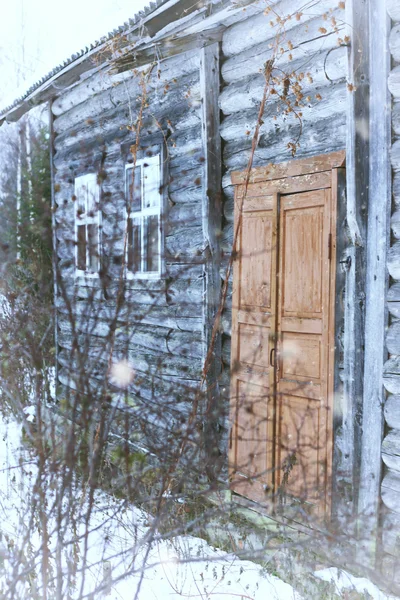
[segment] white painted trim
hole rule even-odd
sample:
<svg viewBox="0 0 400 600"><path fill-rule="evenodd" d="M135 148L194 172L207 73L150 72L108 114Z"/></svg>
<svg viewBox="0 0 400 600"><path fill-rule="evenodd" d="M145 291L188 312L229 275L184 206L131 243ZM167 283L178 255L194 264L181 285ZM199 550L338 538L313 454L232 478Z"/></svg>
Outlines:
<svg viewBox="0 0 400 600"><path fill-rule="evenodd" d="M141 211L131 211L129 217L126 207L125 216L126 228L128 223L128 218L134 218L136 214L141 220L141 269L143 269L144 253L144 238L143 221L142 217L151 216L158 216L159 221L158 236L158 245L159 267L158 272L152 272L142 271L134 273L128 270L128 244L126 248L125 265L125 275L127 280L135 280L139 279L148 280L158 280L162 278L163 266L162 228L163 202L163 197L159 190L158 193L158 206L148 207L141 207ZM161 163L161 152L156 155L151 157L145 157L136 160L135 164L129 163L125 165L125 180L124 184L125 190L125 198L128 199L127 172L144 164L158 164L158 189L160 190L162 180ZM141 175L141 199L142 203L145 196L144 192L145 178Z"/></svg>
<svg viewBox="0 0 400 600"><path fill-rule="evenodd" d="M100 229L101 225L101 212L99 207L96 216L92 217L87 217L87 205L85 208L85 217L78 224L77 211L78 201L77 190L78 186L86 185L89 186L94 183L95 195L96 204L99 206L100 198L100 187L97 181L97 173L90 173L76 177L74 183L74 191L76 199L76 203L74 217L74 230L75 252L75 277L82 277L92 279L99 278L99 271L94 272L78 269L78 225L85 225L92 224L97 222L98 230L98 237L97 241L99 266L100 266L101 256ZM89 265L89 254L87 232L86 233L86 265Z"/></svg>

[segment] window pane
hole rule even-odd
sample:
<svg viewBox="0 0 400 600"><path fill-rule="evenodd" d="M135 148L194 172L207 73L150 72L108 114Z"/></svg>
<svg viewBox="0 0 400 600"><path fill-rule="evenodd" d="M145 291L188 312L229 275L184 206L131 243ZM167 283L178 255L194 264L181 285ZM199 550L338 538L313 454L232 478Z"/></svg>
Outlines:
<svg viewBox="0 0 400 600"><path fill-rule="evenodd" d="M141 210L141 167L139 166L134 169L132 168L126 170L126 179L127 201L127 207L128 211L135 212Z"/></svg>
<svg viewBox="0 0 400 600"><path fill-rule="evenodd" d="M129 270L134 273L140 271L140 264L141 250L140 252L141 238L140 231L141 231L139 219L133 219L129 218L128 221L128 242L127 265Z"/></svg>
<svg viewBox="0 0 400 600"><path fill-rule="evenodd" d="M87 209L89 217L94 217L96 212L98 211L98 198L97 194L98 190L97 184L94 177L92 181L88 182L87 187Z"/></svg>
<svg viewBox="0 0 400 600"><path fill-rule="evenodd" d="M99 247L98 224L90 224L87 226L88 238L89 260L89 270L92 272L97 272L99 269Z"/></svg>
<svg viewBox="0 0 400 600"><path fill-rule="evenodd" d="M144 188L144 208L159 207L160 203L160 171L159 156L151 158L143 166Z"/></svg>
<svg viewBox="0 0 400 600"><path fill-rule="evenodd" d="M86 225L79 225L77 228L77 268L80 270L86 270Z"/></svg>
<svg viewBox="0 0 400 600"><path fill-rule="evenodd" d="M77 208L77 212L78 216L79 216L86 213L86 203L87 191L87 187L85 184L79 183L76 187L75 193L76 193Z"/></svg>
<svg viewBox="0 0 400 600"><path fill-rule="evenodd" d="M144 218L144 266L143 270L146 272L158 272L160 260L159 253L159 215L152 215Z"/></svg>

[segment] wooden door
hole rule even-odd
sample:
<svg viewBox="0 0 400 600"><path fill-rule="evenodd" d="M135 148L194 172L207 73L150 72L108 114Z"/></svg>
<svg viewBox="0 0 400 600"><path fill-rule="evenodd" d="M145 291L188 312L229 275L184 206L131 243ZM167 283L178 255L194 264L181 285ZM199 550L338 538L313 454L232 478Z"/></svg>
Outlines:
<svg viewBox="0 0 400 600"><path fill-rule="evenodd" d="M231 386L235 399L232 405L232 417L233 425L231 434L234 445L231 457L234 464L235 476L231 486L240 494L261 501L265 498L265 492L272 489L274 425L274 371L270 366L270 356L275 347L276 317L277 223L277 194L260 196L257 189L251 189L243 200L243 188L239 187L236 193L235 227L238 227L237 256L233 288L232 360L231 373Z"/></svg>
<svg viewBox="0 0 400 600"><path fill-rule="evenodd" d="M285 166L289 176L248 184L245 198L243 184L237 185L235 197L235 227L239 228L233 279L232 316L231 413L230 470L232 491L268 506L270 501L288 504L301 502L311 506L315 513L325 513L329 507L329 477L332 449L332 422L335 268L333 264L336 190L332 188L335 164L345 159L343 152L311 161L295 161Z"/></svg>
<svg viewBox="0 0 400 600"><path fill-rule="evenodd" d="M331 189L324 189L283 196L280 205L279 258L277 382L276 394L277 414L276 459L276 490L278 495L282 494L319 506L325 503L328 461L327 418L329 357L330 275L331 219Z"/></svg>

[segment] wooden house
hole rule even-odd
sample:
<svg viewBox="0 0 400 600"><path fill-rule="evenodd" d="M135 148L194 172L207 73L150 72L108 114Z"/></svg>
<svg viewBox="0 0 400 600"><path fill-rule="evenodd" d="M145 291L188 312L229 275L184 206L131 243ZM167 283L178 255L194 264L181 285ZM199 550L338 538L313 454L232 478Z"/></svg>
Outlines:
<svg viewBox="0 0 400 600"><path fill-rule="evenodd" d="M368 556L380 547L387 568L394 564L400 538L400 245L400 6L398 0L270 0L159 0L127 23L56 68L0 113L0 121L16 121L34 106L48 101L52 141L54 243L56 256L57 347L58 381L68 388L80 388L71 368L80 343L90 361L90 378L101 386L110 363L98 353L113 321L113 360L127 359L137 373L130 389L136 402L154 401L147 417L151 426L139 443L156 445L161 433L186 423L203 378L207 392L203 418L216 441L212 450L223 471L229 462L232 493L260 507L268 496L283 489L321 515L344 520L353 516L369 540ZM233 278L228 276L233 245ZM77 319L76 332L70 322L71 312Z"/></svg>

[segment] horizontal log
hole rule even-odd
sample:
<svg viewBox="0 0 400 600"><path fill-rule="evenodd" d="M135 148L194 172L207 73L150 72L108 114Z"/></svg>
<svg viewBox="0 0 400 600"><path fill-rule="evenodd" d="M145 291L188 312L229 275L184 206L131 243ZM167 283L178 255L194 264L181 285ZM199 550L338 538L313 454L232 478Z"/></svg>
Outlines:
<svg viewBox="0 0 400 600"><path fill-rule="evenodd" d="M394 96L395 100L400 100L400 65L397 65L390 73L388 79L388 86L391 93Z"/></svg>
<svg viewBox="0 0 400 600"><path fill-rule="evenodd" d="M392 214L391 219L391 228L393 236L396 239L400 239L400 210L397 210Z"/></svg>
<svg viewBox="0 0 400 600"><path fill-rule="evenodd" d="M344 114L346 110L347 98L346 85L342 84L336 84L331 86L327 86L317 89L322 97L322 101L315 101L301 108L302 115L301 120L305 128L310 124L330 118L332 119L334 115ZM248 139L251 143L251 134L254 130L257 119L258 110L255 106L253 109L245 111L239 117L236 115L230 115L223 120L221 128L221 136L226 141L236 140L237 138ZM279 135L281 129L285 130L288 126L297 127L298 122L293 115L287 116L277 113L277 108L280 103L275 103L266 109L262 125L260 129L260 136L265 136L269 134L273 136Z"/></svg>
<svg viewBox="0 0 400 600"><path fill-rule="evenodd" d="M329 52L338 48L338 34L330 32L322 36L319 30L321 26L321 19L311 20L306 26L300 26L293 30L290 40L293 48L283 44L283 52L276 57L270 39L228 59L223 63L221 73L225 83L241 82L242 86L246 86L246 79L263 71L266 61L275 58L274 66L279 78L283 73L303 72L307 64L307 72L312 72L314 77L316 68L320 69L321 65L317 66L319 56L325 57L329 63ZM335 73L336 67L332 64L326 71L328 78Z"/></svg>
<svg viewBox="0 0 400 600"><path fill-rule="evenodd" d="M394 356L385 362L384 369L383 382L386 390L392 394L396 395L400 395L400 356Z"/></svg>
<svg viewBox="0 0 400 600"><path fill-rule="evenodd" d="M63 114L53 122L56 135L66 131L72 131L82 123L89 120L96 122L101 115L120 106L122 111L128 106L135 121L142 102L141 89L133 76L122 85L104 90L92 96L82 103L77 105ZM190 99L190 103L200 102L199 73L195 72L180 78L169 87L165 92L161 89L154 92L148 91L148 99L151 111L156 110L158 106L173 104L180 100ZM130 125L130 120L126 123L122 122L121 125ZM151 113L145 110L144 115Z"/></svg>
<svg viewBox="0 0 400 600"><path fill-rule="evenodd" d="M296 158L308 158L317 155L342 150L346 144L346 115L342 113L331 118L324 118L313 123L307 123L302 130L296 154ZM253 167L264 167L269 164L276 164L289 161L293 158L287 144L296 139L296 134L300 132L300 128L296 125L291 127L287 126L277 134L276 132L261 137L258 147L254 156ZM242 140L237 140L224 145L224 163L228 171L243 171L247 166L251 150L246 142L246 148ZM223 188L231 184L229 172L223 178Z"/></svg>
<svg viewBox="0 0 400 600"><path fill-rule="evenodd" d="M382 482L381 490L382 500L386 507L395 513L400 514L400 473L390 470L389 469Z"/></svg>
<svg viewBox="0 0 400 600"><path fill-rule="evenodd" d="M90 145L96 139L100 145L102 140L106 141L114 138L120 140L125 137L129 137L131 145L135 143L136 136L127 129L131 126L131 112L124 104L99 113L95 119L87 119L74 126L72 130L68 129L57 135L55 142L55 146L58 153L58 159L60 163L60 148L65 152L71 147L76 148L77 153L82 144ZM201 124L200 105L196 106L192 99L180 98L183 94L181 90L170 91L168 96L169 102L160 103L149 101L152 110L144 111L140 139L165 132L169 130L177 134L181 131L185 131Z"/></svg>
<svg viewBox="0 0 400 600"><path fill-rule="evenodd" d="M382 443L382 458L387 467L392 470L400 473L400 430L391 430L388 434L384 439Z"/></svg>
<svg viewBox="0 0 400 600"><path fill-rule="evenodd" d="M95 94L120 85L125 85L125 82L133 78L132 72L129 71L121 73L117 73L103 70L94 74L64 93L54 101L52 108L53 114L57 117L78 105L86 101ZM157 70L151 74L150 78L147 83L149 90L162 90L167 85L173 85L173 79L178 79L183 76L196 71L199 67L199 59L198 52L196 50L160 61L157 66Z"/></svg>
<svg viewBox="0 0 400 600"><path fill-rule="evenodd" d="M396 302L400 301L400 283L395 283L389 288L387 296L387 300L390 302Z"/></svg>
<svg viewBox="0 0 400 600"><path fill-rule="evenodd" d="M400 208L400 168L398 171L394 173L393 182L392 193L393 191L393 198L396 208Z"/></svg>
<svg viewBox="0 0 400 600"><path fill-rule="evenodd" d="M274 14L266 12L259 14L242 21L228 29L224 34L222 48L225 56L230 56L238 54L251 47L265 41L268 36L272 42L280 28L280 26L274 18ZM308 9L306 9L302 0L283 0L273 7L275 12L282 18L298 13L302 15L299 22L295 17L287 20L285 24L285 35L289 41L293 29L301 26L305 29L311 19L330 11L332 8L332 4L331 0L322 0ZM344 10L341 10L341 20L345 22ZM326 26L327 22L321 19L321 27ZM274 22L273 26L269 25L272 20ZM266 32L270 32L269 36Z"/></svg>
<svg viewBox="0 0 400 600"><path fill-rule="evenodd" d="M387 399L385 403L384 409L384 413L386 422L389 427L395 429L400 430L400 396L390 395Z"/></svg>
<svg viewBox="0 0 400 600"><path fill-rule="evenodd" d="M174 228L174 232L171 236L170 231L165 238L165 254L168 261L171 257L175 259L185 257L189 260L193 257L200 257L204 251L205 243L202 226L186 227L182 224L182 226Z"/></svg>
<svg viewBox="0 0 400 600"><path fill-rule="evenodd" d="M128 304L126 301L118 311L117 306L108 302L96 303L89 304L80 302L74 304L71 308L73 312L73 319L84 322L89 319L99 319L109 322L115 319L120 326L129 324L133 327L137 324L144 324L154 326L162 326L171 329L176 329L182 331L202 331L202 314L201 307L184 305L178 307L174 306L144 306L140 304ZM64 319L70 322L69 312L65 303L60 300L58 308L61 320Z"/></svg>
<svg viewBox="0 0 400 600"><path fill-rule="evenodd" d="M386 0L386 7L389 15L391 19L395 22L396 22L400 21L400 6L398 0Z"/></svg>
<svg viewBox="0 0 400 600"><path fill-rule="evenodd" d="M60 346L71 348L74 342L79 342L80 349L101 348L107 349L113 339L117 345L127 345L131 348L137 348L139 352L149 352L164 359L163 354L185 356L201 359L203 355L202 333L198 332L186 332L159 326L130 323L123 325L119 324L112 330L109 322L101 322L96 318L75 321L74 328L68 320L59 319Z"/></svg>
<svg viewBox="0 0 400 600"><path fill-rule="evenodd" d="M400 102L398 101L393 104L392 113L392 128L394 133L398 136L400 135Z"/></svg>
<svg viewBox="0 0 400 600"><path fill-rule="evenodd" d="M170 202L167 217L167 233L171 231L173 226L194 227L201 223L202 217L202 206L200 202L196 203L190 203L178 204Z"/></svg>
<svg viewBox="0 0 400 600"><path fill-rule="evenodd" d="M382 520L382 547L384 551L398 558L399 553L400 549L400 516L395 513L390 512L383 515ZM398 582L400 583L400 578L398 578Z"/></svg>
<svg viewBox="0 0 400 600"><path fill-rule="evenodd" d="M400 23L394 26L391 31L389 38L389 48L393 58L396 62L400 62Z"/></svg>
<svg viewBox="0 0 400 600"><path fill-rule="evenodd" d="M389 312L392 316L397 318L400 319L400 303L399 301L397 302L388 302L387 304Z"/></svg>
<svg viewBox="0 0 400 600"><path fill-rule="evenodd" d="M387 266L389 273L393 279L398 280L400 279L400 242L396 242L388 251Z"/></svg>

